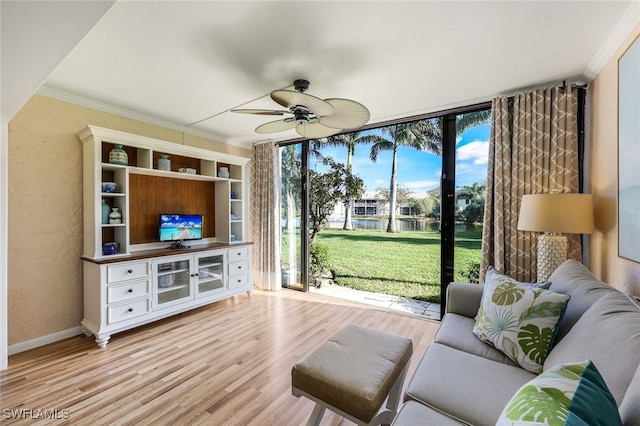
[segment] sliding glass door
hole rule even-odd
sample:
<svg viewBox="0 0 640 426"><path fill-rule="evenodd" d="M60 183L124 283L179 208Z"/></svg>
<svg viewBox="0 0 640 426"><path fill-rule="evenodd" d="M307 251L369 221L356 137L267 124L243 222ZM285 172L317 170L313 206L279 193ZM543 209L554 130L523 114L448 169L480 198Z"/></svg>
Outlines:
<svg viewBox="0 0 640 426"><path fill-rule="evenodd" d="M442 209L441 216L442 232L441 283L440 294L441 316L446 312L446 290L449 283L455 281L471 282L479 273L482 232L481 224L484 207L484 192L487 172L488 134L490 119L490 109L467 110L463 113L453 113L442 116L443 148L442 179L441 183Z"/></svg>
<svg viewBox="0 0 640 426"><path fill-rule="evenodd" d="M310 282L317 286L318 279L309 276L309 239L314 238L312 254L319 252L328 264L322 279L338 285L378 293L385 293L440 303L444 311L447 284L453 281L470 281L479 265L484 192L490 111L486 109L450 113L329 138L321 141L301 141L281 146L282 184L282 282L284 287L307 291ZM364 190L358 197L336 198L332 203L316 206L320 197L309 194L315 186L317 192L327 188L317 186L318 179L338 169L351 172L364 182ZM309 209L329 209L321 228L310 232ZM310 174L314 180L307 185L306 179Z"/></svg>
<svg viewBox="0 0 640 426"><path fill-rule="evenodd" d="M307 154L306 146L308 142L281 146L281 231L282 236L281 247L281 270L283 287L306 291L307 287L307 262L306 233L302 231L307 228L307 221L304 213L307 209L307 194L303 189L305 180L302 166L306 166L307 161L303 157L303 150L305 158Z"/></svg>

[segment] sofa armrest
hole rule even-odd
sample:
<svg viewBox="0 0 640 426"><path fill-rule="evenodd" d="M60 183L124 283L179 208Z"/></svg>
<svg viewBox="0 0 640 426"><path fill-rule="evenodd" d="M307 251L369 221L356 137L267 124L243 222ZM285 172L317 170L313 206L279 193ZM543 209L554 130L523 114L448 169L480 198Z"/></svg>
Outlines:
<svg viewBox="0 0 640 426"><path fill-rule="evenodd" d="M454 313L471 318L475 317L480 306L484 286L479 284L451 282L447 288L446 313Z"/></svg>

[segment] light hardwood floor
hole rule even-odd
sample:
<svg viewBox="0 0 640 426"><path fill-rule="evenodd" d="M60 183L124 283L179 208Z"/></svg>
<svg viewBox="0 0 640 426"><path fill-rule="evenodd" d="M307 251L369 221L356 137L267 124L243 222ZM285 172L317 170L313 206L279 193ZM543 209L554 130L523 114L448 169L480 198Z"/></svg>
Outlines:
<svg viewBox="0 0 640 426"><path fill-rule="evenodd" d="M304 425L313 408L312 401L290 395L290 371L296 361L349 322L412 338L414 350L409 372L409 378L437 332L438 322L320 296L286 290L277 292L255 291L251 299L245 294L113 336L106 349L99 349L92 339L79 336L9 357L9 368L0 373L0 424L111 425ZM354 424L327 411L321 425L349 425ZM40 413L36 410L57 410L58 420L34 420ZM23 419L14 418L16 413L22 413Z"/></svg>

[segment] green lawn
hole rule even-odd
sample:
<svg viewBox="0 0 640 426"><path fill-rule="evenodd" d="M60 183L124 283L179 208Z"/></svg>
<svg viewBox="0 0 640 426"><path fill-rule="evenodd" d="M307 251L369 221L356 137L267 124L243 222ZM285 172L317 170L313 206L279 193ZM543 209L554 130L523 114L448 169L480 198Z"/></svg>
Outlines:
<svg viewBox="0 0 640 426"><path fill-rule="evenodd" d="M347 231L335 229L324 229L315 240L329 247L330 268L334 273L337 284L356 289L402 296L439 303L440 297L440 234L436 231L405 231L392 234L380 231L359 230ZM455 281L467 281L461 273L473 263L480 261L481 229L477 227L471 227L469 231L456 232L455 267Z"/></svg>

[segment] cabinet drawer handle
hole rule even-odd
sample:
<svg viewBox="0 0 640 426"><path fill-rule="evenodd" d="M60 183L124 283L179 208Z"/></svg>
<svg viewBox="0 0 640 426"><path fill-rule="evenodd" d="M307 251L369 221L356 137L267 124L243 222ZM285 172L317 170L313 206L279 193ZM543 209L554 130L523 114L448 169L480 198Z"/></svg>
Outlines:
<svg viewBox="0 0 640 426"><path fill-rule="evenodd" d="M133 293L133 289L128 289L128 293Z"/></svg>
<svg viewBox="0 0 640 426"><path fill-rule="evenodd" d="M126 271L129 273L133 273L133 271L134 270L130 269Z"/></svg>
<svg viewBox="0 0 640 426"><path fill-rule="evenodd" d="M133 308L129 308L128 311L129 312L133 312L134 309Z"/></svg>

